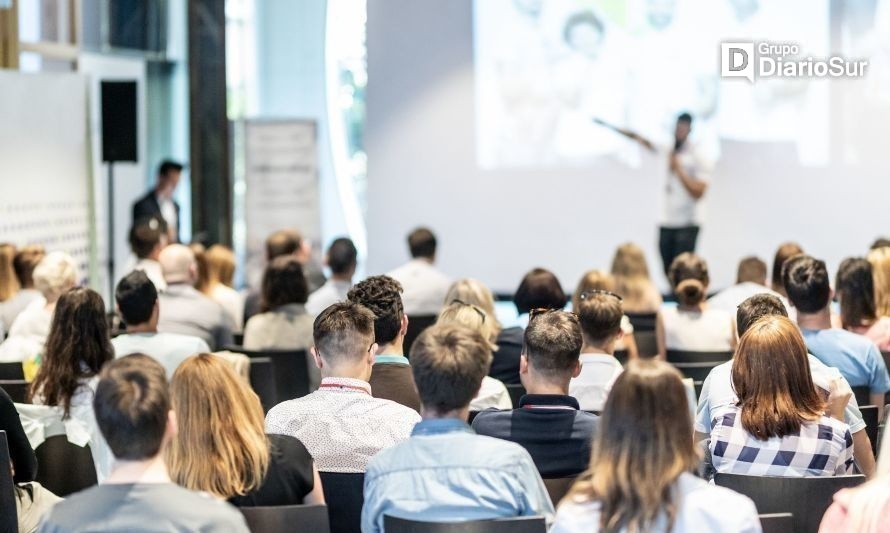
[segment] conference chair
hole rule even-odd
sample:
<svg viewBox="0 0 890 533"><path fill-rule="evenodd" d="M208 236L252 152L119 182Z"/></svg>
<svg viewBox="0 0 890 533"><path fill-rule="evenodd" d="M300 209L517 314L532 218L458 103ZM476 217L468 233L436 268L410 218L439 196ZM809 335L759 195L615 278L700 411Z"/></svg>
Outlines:
<svg viewBox="0 0 890 533"><path fill-rule="evenodd" d="M235 345L239 346L243 346L244 334L242 333L233 333L233 341Z"/></svg>
<svg viewBox="0 0 890 533"><path fill-rule="evenodd" d="M513 406L513 408L518 408L521 397L526 394L526 390L523 385L519 384L505 384Z"/></svg>
<svg viewBox="0 0 890 533"><path fill-rule="evenodd" d="M272 360L267 357L256 357L250 359L250 385L259 397L264 413L268 413L269 410L277 404L277 394Z"/></svg>
<svg viewBox="0 0 890 533"><path fill-rule="evenodd" d="M15 403L29 403L27 396L29 384L24 379L15 380L0 379L0 388L4 389L13 401Z"/></svg>
<svg viewBox="0 0 890 533"><path fill-rule="evenodd" d="M386 515L384 519L384 530L388 533L546 533L546 527L544 518L539 516L519 517L500 519L450 523L430 522L424 522L404 519Z"/></svg>
<svg viewBox="0 0 890 533"><path fill-rule="evenodd" d="M626 365L629 358L629 353L627 349L615 350L613 355L619 362L622 366Z"/></svg>
<svg viewBox="0 0 890 533"><path fill-rule="evenodd" d="M245 507L238 508L244 516L250 531L256 533L290 533L294 532L317 533L330 533L327 505L319 504L299 505L275 506Z"/></svg>
<svg viewBox="0 0 890 533"><path fill-rule="evenodd" d="M82 447L68 441L68 437L63 434L49 437L34 450L39 466L36 480L49 490L60 497L64 497L97 484L97 478L92 454L88 444Z"/></svg>
<svg viewBox="0 0 890 533"><path fill-rule="evenodd" d="M328 509L330 533L355 533L361 530L361 512L364 501L363 493L364 473L347 473L319 472Z"/></svg>
<svg viewBox="0 0 890 533"><path fill-rule="evenodd" d="M790 513L774 513L770 514L763 514L759 515L761 525L762 529L762 533L794 533L794 528L793 515Z"/></svg>
<svg viewBox="0 0 890 533"><path fill-rule="evenodd" d="M861 406L873 404L870 400L870 390L869 386L856 386L851 388L854 396L858 405Z"/></svg>
<svg viewBox="0 0 890 533"><path fill-rule="evenodd" d="M275 404L307 395L310 391L310 380L308 366L308 355L306 350L247 350L240 346L228 346L225 350L246 355L253 362L254 358L268 358L271 362L274 379L275 397Z"/></svg>
<svg viewBox="0 0 890 533"><path fill-rule="evenodd" d="M707 377L713 368L723 363L717 362L706 361L704 362L698 362L672 363L673 366L682 373L684 377L692 379L695 382L703 382Z"/></svg>
<svg viewBox="0 0 890 533"><path fill-rule="evenodd" d="M409 320L403 344L406 355L410 355L410 349L415 339L426 329L434 324L437 319L437 315L420 315L416 316L409 316Z"/></svg>
<svg viewBox="0 0 890 533"><path fill-rule="evenodd" d="M666 350L666 360L670 363L714 363L714 366L721 363L731 360L733 355L733 351L703 351L673 350Z"/></svg>
<svg viewBox="0 0 890 533"><path fill-rule="evenodd" d="M878 416L878 407L873 405L862 405L859 408L866 426L865 430L871 442L873 453L877 458L878 430L879 421Z"/></svg>
<svg viewBox="0 0 890 533"><path fill-rule="evenodd" d="M654 358L658 353L658 349L656 335L654 330L648 331L637 331L635 330L633 334L634 339L637 346L639 356L642 358Z"/></svg>
<svg viewBox="0 0 890 533"><path fill-rule="evenodd" d="M804 478L753 476L738 474L716 473L714 480L716 485L728 488L751 498L760 514L789 513L793 515L793 533L808 533L817 532L823 515L831 504L833 495L841 489L855 487L865 482L864 475L853 475L826 477L808 477Z"/></svg>
<svg viewBox="0 0 890 533"><path fill-rule="evenodd" d="M16 533L18 530L18 523L13 476L9 467L11 461L8 444L5 431L0 431L0 465L4 465L0 470L0 533Z"/></svg>
<svg viewBox="0 0 890 533"><path fill-rule="evenodd" d="M0 380L24 380L24 374L23 367L21 362L4 362L0 364Z"/></svg>
<svg viewBox="0 0 890 533"><path fill-rule="evenodd" d="M571 477L551 478L545 478L543 479L546 489L555 508L571 488L578 476L569 476Z"/></svg>
<svg viewBox="0 0 890 533"><path fill-rule="evenodd" d="M634 332L654 332L656 327L657 317L657 313L633 313L627 312L625 313L634 329Z"/></svg>

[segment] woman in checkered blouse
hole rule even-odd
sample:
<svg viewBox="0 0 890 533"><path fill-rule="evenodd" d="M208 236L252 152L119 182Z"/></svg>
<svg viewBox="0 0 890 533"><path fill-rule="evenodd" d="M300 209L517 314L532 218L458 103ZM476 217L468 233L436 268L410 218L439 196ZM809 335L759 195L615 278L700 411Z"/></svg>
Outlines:
<svg viewBox="0 0 890 533"><path fill-rule="evenodd" d="M718 472L754 475L793 477L828 476L853 473L853 443L849 427L843 421L844 408L852 393L837 381L827 399L820 396L812 382L805 343L799 330L787 317L767 316L758 321L741 337L732 368L732 382L739 402L716 414L712 424L710 447L714 467Z"/></svg>

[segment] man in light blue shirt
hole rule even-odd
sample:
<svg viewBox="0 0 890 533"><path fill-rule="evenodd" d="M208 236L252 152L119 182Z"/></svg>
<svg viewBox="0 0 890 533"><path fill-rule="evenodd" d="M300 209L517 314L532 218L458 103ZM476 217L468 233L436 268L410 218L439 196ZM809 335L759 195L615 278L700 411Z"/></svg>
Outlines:
<svg viewBox="0 0 890 533"><path fill-rule="evenodd" d="M542 480L528 452L517 444L475 434L467 423L469 404L480 388L491 362L491 352L487 340L478 332L456 325L436 325L424 331L413 344L410 355L411 365L421 401L422 421L416 425L408 440L380 452L368 464L365 477L362 533L383 532L385 515L427 522L453 522L533 515L542 515L550 522L555 511Z"/></svg>
<svg viewBox="0 0 890 533"><path fill-rule="evenodd" d="M161 364L170 378L181 362L192 355L210 352L210 348L203 339L192 336L170 333L158 333L157 328L159 316L158 294L154 284L143 270L136 270L127 275L118 283L115 294L118 309L126 326L126 333L111 339L117 358L136 353L141 353L150 356Z"/></svg>
<svg viewBox="0 0 890 533"><path fill-rule="evenodd" d="M810 353L827 365L838 369L852 387L869 387L870 404L878 406L880 418L884 403L885 392L890 391L890 377L881 353L873 342L864 336L841 329L832 328L830 310L831 289L827 269L824 262L808 256L799 255L788 260L783 269L783 282L791 303L798 311L797 321Z"/></svg>
<svg viewBox="0 0 890 533"><path fill-rule="evenodd" d="M738 400L732 385L732 360L716 367L709 373L702 386L694 422L695 438L697 442L709 438L712 428L712 421L729 406L735 405ZM866 426L854 397L851 397L845 409L844 422L849 425L854 441L854 457L860 470L868 475L874 472L875 460L870 441L865 430ZM764 293L750 297L739 305L736 313L737 319L737 331L740 336L759 319L765 316L788 316L787 311L780 299L773 295ZM844 379L837 369L827 366L811 354L807 354L813 382L818 392L826 399L830 393L832 381Z"/></svg>

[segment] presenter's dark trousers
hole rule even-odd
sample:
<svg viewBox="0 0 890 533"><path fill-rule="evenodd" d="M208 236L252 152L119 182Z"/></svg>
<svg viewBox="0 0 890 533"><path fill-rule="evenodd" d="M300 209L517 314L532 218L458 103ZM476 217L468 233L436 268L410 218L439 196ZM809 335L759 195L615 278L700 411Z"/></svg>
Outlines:
<svg viewBox="0 0 890 533"><path fill-rule="evenodd" d="M685 252L694 252L699 231L699 226L695 225L680 227L660 227L659 247L664 270L666 276L674 259L679 255Z"/></svg>

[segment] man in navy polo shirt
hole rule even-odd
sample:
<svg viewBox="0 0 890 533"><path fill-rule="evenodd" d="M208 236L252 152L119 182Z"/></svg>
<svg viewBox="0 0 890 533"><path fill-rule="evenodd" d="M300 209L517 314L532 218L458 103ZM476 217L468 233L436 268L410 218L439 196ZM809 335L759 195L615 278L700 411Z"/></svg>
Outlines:
<svg viewBox="0 0 890 533"><path fill-rule="evenodd" d="M521 398L519 409L499 411L491 409L478 413L472 425L476 433L516 442L527 449L542 477L551 478L574 476L582 472L588 467L592 437L598 425L598 416L580 410L578 400L568 395L570 379L579 375L581 368L579 360L582 343L581 329L577 317L570 313L555 310L536 315L530 321L525 333L525 347L520 359L520 378L528 393Z"/></svg>

